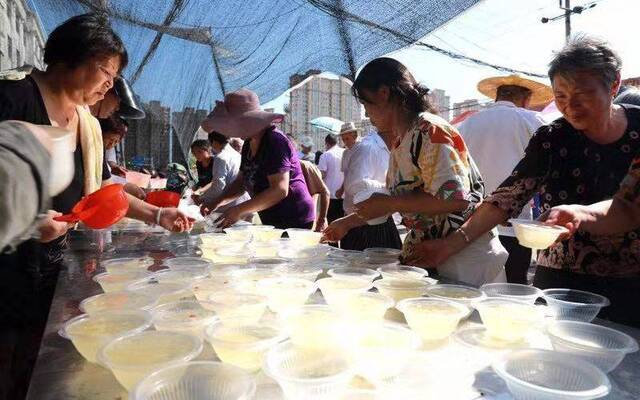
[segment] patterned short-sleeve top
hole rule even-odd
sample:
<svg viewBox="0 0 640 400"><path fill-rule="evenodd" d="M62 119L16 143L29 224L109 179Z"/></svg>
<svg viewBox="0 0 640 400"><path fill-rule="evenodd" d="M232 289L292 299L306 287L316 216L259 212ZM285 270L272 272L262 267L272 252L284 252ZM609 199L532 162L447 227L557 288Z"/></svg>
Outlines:
<svg viewBox="0 0 640 400"><path fill-rule="evenodd" d="M411 130L402 139L398 146L391 153L387 179L391 193L398 195L414 192L425 192L441 199L463 199L469 201L470 205L465 211L441 215L430 215L418 213L403 213L403 222L410 230L405 241L405 254L414 243L429 239L443 238L459 228L466 220L476 205L481 202L484 192L484 186L477 168L470 156L463 140L457 130L440 117L426 112L421 114Z"/></svg>
<svg viewBox="0 0 640 400"><path fill-rule="evenodd" d="M563 117L548 125L541 127L530 141L524 156L512 173L486 201L504 210L513 217L517 216L522 208L536 192L540 194L541 206L546 210L561 204L578 204L587 205L612 198L619 189L633 159L640 153L640 108L623 104L628 121L627 129L620 139L610 144L597 144L571 126ZM579 230L571 239L555 244L539 253L538 264L546 267L569 270L573 272L601 276L627 277L640 275L640 229L623 234L612 236L593 235Z"/></svg>
<svg viewBox="0 0 640 400"><path fill-rule="evenodd" d="M620 188L616 194L615 197L630 203L637 207L640 206L640 157L633 160L627 174L623 179L621 183Z"/></svg>

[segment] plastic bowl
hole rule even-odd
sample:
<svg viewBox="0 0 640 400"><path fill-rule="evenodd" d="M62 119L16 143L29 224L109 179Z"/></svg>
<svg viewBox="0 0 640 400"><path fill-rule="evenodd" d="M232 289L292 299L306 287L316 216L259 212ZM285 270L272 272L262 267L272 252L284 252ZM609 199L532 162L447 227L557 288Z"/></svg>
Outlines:
<svg viewBox="0 0 640 400"><path fill-rule="evenodd" d="M611 385L606 375L596 367L570 355L544 350L518 350L510 353L503 359L493 364L493 369L506 383L509 390L517 399L536 400L556 400L569 399L573 400L601 398L611 391Z"/></svg>
<svg viewBox="0 0 640 400"><path fill-rule="evenodd" d="M207 268L199 267L194 267L190 268L182 268L177 270L167 269L158 271L150 276L149 278L161 283L174 283L191 284L196 281L206 279L209 275L209 271Z"/></svg>
<svg viewBox="0 0 640 400"><path fill-rule="evenodd" d="M154 264L154 259L150 257L128 257L124 258L118 258L100 261L100 265L105 268L106 271L110 273L117 273L125 271L145 271Z"/></svg>
<svg viewBox="0 0 640 400"><path fill-rule="evenodd" d="M595 318L602 308L607 306L611 303L606 297L593 293L584 291L569 289L547 289L543 291L543 296L548 306L559 320L569 320L590 322Z"/></svg>
<svg viewBox="0 0 640 400"><path fill-rule="evenodd" d="M327 304L337 311L341 309L343 303L346 302L349 297L366 292L372 287L372 283L368 280L351 278L338 277L322 278L316 282Z"/></svg>
<svg viewBox="0 0 640 400"><path fill-rule="evenodd" d="M297 264L299 265L284 265L276 267L276 271L284 276L291 277L308 280L312 282L315 282L317 278L322 272L322 267L316 265L310 264L312 265Z"/></svg>
<svg viewBox="0 0 640 400"><path fill-rule="evenodd" d="M428 272L421 268L411 266L397 265L388 265L377 268L377 271L381 274L383 278L400 279L410 278L411 279L420 279L424 277L428 276Z"/></svg>
<svg viewBox="0 0 640 400"><path fill-rule="evenodd" d="M342 268L333 268L328 271L328 275L332 277L343 278L354 278L363 279L372 282L381 275L378 271L372 269L361 267L344 267Z"/></svg>
<svg viewBox="0 0 640 400"><path fill-rule="evenodd" d="M370 324L362 327L354 333L354 343L350 347L353 359L355 360L357 373L374 383L384 379L388 379L399 375L408 363L411 357L421 345L420 337L409 329L401 325L388 323L386 324Z"/></svg>
<svg viewBox="0 0 640 400"><path fill-rule="evenodd" d="M480 290L486 294L489 298L496 297L525 301L533 304L538 298L542 297L542 290L533 286L521 284L509 283L493 283L480 286Z"/></svg>
<svg viewBox="0 0 640 400"><path fill-rule="evenodd" d="M252 231L245 226L239 226L235 227L224 228L224 232L228 235L229 240L236 242L247 242L251 240L253 236Z"/></svg>
<svg viewBox="0 0 640 400"><path fill-rule="evenodd" d="M99 284L105 293L116 292L125 290L128 285L146 277L151 276L151 273L143 270L133 270L131 271L123 271L115 273L103 272L105 273L98 274L93 277L93 281Z"/></svg>
<svg viewBox="0 0 640 400"><path fill-rule="evenodd" d="M243 318L235 323L228 324L221 321L215 322L206 329L206 336L217 355L223 362L231 364L251 372L256 372L260 370L262 366L265 353L272 347L286 338L282 331L274 325L265 323L245 324Z"/></svg>
<svg viewBox="0 0 640 400"><path fill-rule="evenodd" d="M277 278L281 276L273 267L265 267L247 266L247 269L240 269L233 273L232 279L236 280L238 289L239 291L249 293L258 293L258 282L264 279L273 278Z"/></svg>
<svg viewBox="0 0 640 400"><path fill-rule="evenodd" d="M258 293L265 295L268 301L268 305L271 310L276 313L282 313L292 309L298 308L306 303L310 295L317 290L317 286L312 282L306 279L290 277L277 277L260 280L257 284Z"/></svg>
<svg viewBox="0 0 640 400"><path fill-rule="evenodd" d="M339 316L327 305L316 305L306 305L287 313L284 316L285 325L292 344L301 349L318 350L324 349L333 351L342 345L341 338L349 334L343 330L344 326L341 322Z"/></svg>
<svg viewBox="0 0 640 400"><path fill-rule="evenodd" d="M135 310L143 310L147 311L153 308L157 300L150 296L144 294L127 291L119 291L117 292L112 292L96 295L85 299L80 303L79 307L82 312L89 314L97 314L106 311Z"/></svg>
<svg viewBox="0 0 640 400"><path fill-rule="evenodd" d="M475 302L485 299L486 295L478 289L462 285L444 284L431 285L426 290L426 295L430 297L443 299L465 304L471 312Z"/></svg>
<svg viewBox="0 0 640 400"><path fill-rule="evenodd" d="M251 241L247 246L255 257L266 258L277 258L280 247L279 247L271 242L255 241Z"/></svg>
<svg viewBox="0 0 640 400"><path fill-rule="evenodd" d="M540 307L531 304L527 302L502 298L490 298L475 303L475 307L479 313L488 335L497 339L509 342L521 341L529 332L541 326L544 319L544 313Z"/></svg>
<svg viewBox="0 0 640 400"><path fill-rule="evenodd" d="M578 321L555 321L547 327L547 333L555 350L561 352L570 353L591 363L608 373L616 368L627 354L639 350L637 341L625 333L606 327Z"/></svg>
<svg viewBox="0 0 640 400"><path fill-rule="evenodd" d="M202 247L210 248L213 249L224 246L232 242L227 234L221 232L219 233L208 233L200 234L199 237L202 243Z"/></svg>
<svg viewBox="0 0 640 400"><path fill-rule="evenodd" d="M175 257L168 259L164 260L164 264L168 267L173 270L198 268L206 269L213 265L212 261L208 259L199 257Z"/></svg>
<svg viewBox="0 0 640 400"><path fill-rule="evenodd" d="M188 284L182 283L156 282L155 280L144 279L127 285L126 290L145 294L153 298L157 299L158 304L162 304L172 302L183 300L189 300L193 298L193 296Z"/></svg>
<svg viewBox="0 0 640 400"><path fill-rule="evenodd" d="M353 376L353 370L348 358L343 353L322 351L316 352L297 348L290 342L284 342L272 348L266 355L264 369L265 373L277 381L284 393L285 398L291 400L297 400L301 399L312 400L337 399L344 394Z"/></svg>
<svg viewBox="0 0 640 400"><path fill-rule="evenodd" d="M317 262L325 258L326 252L318 245L303 247L298 246L300 245L292 245L290 246L281 247L277 252L277 256L288 260L293 263L308 263Z"/></svg>
<svg viewBox="0 0 640 400"><path fill-rule="evenodd" d="M76 317L66 322L60 332L61 336L71 340L77 350L84 358L93 363L97 362L97 355L100 348L115 337L125 334L144 331L151 326L151 316L148 312L140 310L124 310L120 311L115 311L103 312L97 315L90 315L84 314Z"/></svg>
<svg viewBox="0 0 640 400"><path fill-rule="evenodd" d="M202 351L202 340L196 336L177 332L159 331L147 331L118 337L103 347L100 351L98 357L99 362L110 369L120 384L129 391L139 382L152 372L171 366L187 362L197 357Z"/></svg>
<svg viewBox="0 0 640 400"><path fill-rule="evenodd" d="M366 258L365 257L363 251L351 250L336 249L332 251L327 256L329 260L334 260L347 262L351 262Z"/></svg>
<svg viewBox="0 0 640 400"><path fill-rule="evenodd" d="M384 260L390 262L396 262L399 258L403 251L399 249L389 248L384 248L378 247L376 248L368 248L363 251L366 258L380 260Z"/></svg>
<svg viewBox="0 0 640 400"><path fill-rule="evenodd" d="M347 297L337 310L340 314L352 321L363 321L367 322L374 321L381 321L388 309L394 306L394 302L392 298L379 293L368 292L358 293L352 296Z"/></svg>
<svg viewBox="0 0 640 400"><path fill-rule="evenodd" d="M289 237L297 246L310 247L315 246L319 244L323 234L322 232L316 232L312 230L306 229L288 228L290 229L286 229L286 232Z"/></svg>
<svg viewBox="0 0 640 400"><path fill-rule="evenodd" d="M272 229L271 230L255 231L253 233L253 241L263 242L267 243L281 238L285 230L283 229Z"/></svg>
<svg viewBox="0 0 640 400"><path fill-rule="evenodd" d="M228 291L210 295L207 302L202 304L206 308L215 311L221 322L228 325L236 323L239 324L257 324L264 314L267 306L267 298L263 296L249 293L237 293Z"/></svg>
<svg viewBox="0 0 640 400"><path fill-rule="evenodd" d="M278 257L255 257L248 260L248 264L254 266L258 268L263 267L269 267L273 268L290 265L290 261L286 259Z"/></svg>
<svg viewBox="0 0 640 400"><path fill-rule="evenodd" d="M373 285L380 293L390 297L396 302L409 298L421 297L430 285L430 283L424 280L414 279L391 279L385 278L380 280L375 281Z"/></svg>
<svg viewBox="0 0 640 400"><path fill-rule="evenodd" d="M243 244L241 245L234 244L216 249L215 254L213 261L218 264L246 264L253 254L248 247Z"/></svg>
<svg viewBox="0 0 640 400"><path fill-rule="evenodd" d="M249 269L255 269L255 267L244 263L223 263L219 264L216 264L209 268L209 273L212 279L225 279L233 277L236 272L240 272L245 271Z"/></svg>
<svg viewBox="0 0 640 400"><path fill-rule="evenodd" d="M566 228L558 226L553 226L547 225L542 222L538 221L523 219L510 219L509 221L512 225L519 243L522 246L534 249L545 249L552 245L558 238L562 234L568 232Z"/></svg>
<svg viewBox="0 0 640 400"><path fill-rule="evenodd" d="M221 277L216 279L210 278L194 281L190 286L192 292L198 301L204 302L208 301L209 296L222 292L233 291L237 288L237 283L231 278L226 278Z"/></svg>
<svg viewBox="0 0 640 400"><path fill-rule="evenodd" d="M468 313L468 308L463 304L447 300L435 298L413 298L400 301L395 307L404 314L410 328L420 336L424 342L437 342L447 340L456 329L459 323Z"/></svg>
<svg viewBox="0 0 640 400"><path fill-rule="evenodd" d="M138 383L135 388L131 391L130 400L184 400L205 399L228 400L248 400L254 398L256 390L256 383L254 378L243 370L233 366L222 363L210 361L198 361L178 364L164 368L151 374Z"/></svg>
<svg viewBox="0 0 640 400"><path fill-rule="evenodd" d="M206 327L217 319L215 312L209 309L204 308L198 301L190 300L192 301L182 301L164 304L155 308L152 313L153 317L153 323L157 331L167 331L188 333L204 339L204 331Z"/></svg>

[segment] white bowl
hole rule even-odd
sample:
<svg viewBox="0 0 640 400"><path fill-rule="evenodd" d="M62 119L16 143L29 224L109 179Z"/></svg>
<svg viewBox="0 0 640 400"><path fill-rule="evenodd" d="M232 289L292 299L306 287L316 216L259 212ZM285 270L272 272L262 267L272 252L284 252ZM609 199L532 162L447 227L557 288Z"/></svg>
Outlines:
<svg viewBox="0 0 640 400"><path fill-rule="evenodd" d="M568 232L568 229L560 226L550 226L538 221L523 219L510 219L509 221L512 225L519 243L522 246L534 249L545 249L552 245L558 238L562 234Z"/></svg>
<svg viewBox="0 0 640 400"><path fill-rule="evenodd" d="M100 294L84 299L79 306L80 310L88 314L97 314L106 311L133 310L137 309L147 311L151 309L155 306L157 300L150 296L125 290Z"/></svg>
<svg viewBox="0 0 640 400"><path fill-rule="evenodd" d="M495 338L506 341L518 341L522 340L532 331L542 327L544 316L542 308L531 304L527 302L502 298L490 298L475 303L475 307L478 311L488 334Z"/></svg>
<svg viewBox="0 0 640 400"><path fill-rule="evenodd" d="M544 289L543 296L548 306L559 320L569 320L590 322L595 318L602 308L607 306L611 303L606 297L593 293L585 291L570 289Z"/></svg>
<svg viewBox="0 0 640 400"><path fill-rule="evenodd" d="M489 297L496 297L507 298L529 302L533 305L538 298L542 297L542 290L533 286L513 283L491 283L480 286L480 290L485 293Z"/></svg>
<svg viewBox="0 0 640 400"><path fill-rule="evenodd" d="M442 299L424 297L407 299L400 301L395 307L404 314L408 324L413 331L419 334L424 342L438 342L447 339L456 329L460 320L464 318L468 313L468 308L463 304Z"/></svg>

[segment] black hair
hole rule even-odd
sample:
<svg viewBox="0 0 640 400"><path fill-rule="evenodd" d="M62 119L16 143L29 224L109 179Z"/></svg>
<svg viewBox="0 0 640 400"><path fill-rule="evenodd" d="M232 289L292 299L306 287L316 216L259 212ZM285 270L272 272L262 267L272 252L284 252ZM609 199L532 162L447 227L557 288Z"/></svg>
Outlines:
<svg viewBox="0 0 640 400"><path fill-rule="evenodd" d="M112 117L98 119L101 129L103 135L108 134L118 134L121 138L125 136L128 130L129 125L126 121L121 118L114 116L110 116Z"/></svg>
<svg viewBox="0 0 640 400"><path fill-rule="evenodd" d="M50 34L45 45L44 54L44 62L49 65L63 64L70 68L75 68L97 58L104 58L119 56L120 60L119 72L125 68L128 62L128 54L122 41L112 28L107 15L100 13L89 13L72 17L54 29Z"/></svg>
<svg viewBox="0 0 640 400"><path fill-rule="evenodd" d="M386 57L382 57L373 60L364 66L358 75L352 87L352 92L355 97L365 101L369 101L362 93L363 90L377 91L380 87L386 86L390 89L391 99L397 102L411 115L416 115L425 111L436 113L428 97L429 89L418 83L408 69L401 63L394 59Z"/></svg>
<svg viewBox="0 0 640 400"><path fill-rule="evenodd" d="M204 150L210 150L211 147L209 141L204 139L198 139L193 142L190 147L191 147L192 150L196 148Z"/></svg>
<svg viewBox="0 0 640 400"><path fill-rule="evenodd" d="M208 140L212 145L214 141L215 142L218 143L222 145L226 145L229 141L229 138L216 131L213 131L208 134Z"/></svg>
<svg viewBox="0 0 640 400"><path fill-rule="evenodd" d="M331 146L335 146L338 142L338 136L335 134L329 133L325 138L325 143Z"/></svg>
<svg viewBox="0 0 640 400"><path fill-rule="evenodd" d="M532 94L531 90L522 86L514 85L502 85L497 88L496 93L496 100L516 100L525 99Z"/></svg>

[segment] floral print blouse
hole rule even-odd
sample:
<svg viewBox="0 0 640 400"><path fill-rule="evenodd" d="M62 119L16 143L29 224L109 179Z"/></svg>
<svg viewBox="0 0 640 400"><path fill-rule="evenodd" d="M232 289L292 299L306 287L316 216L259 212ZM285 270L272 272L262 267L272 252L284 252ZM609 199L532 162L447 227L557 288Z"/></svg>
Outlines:
<svg viewBox="0 0 640 400"><path fill-rule="evenodd" d="M391 194L399 195L414 192L425 192L441 199L463 199L470 202L469 208L461 212L441 215L430 215L418 213L403 213L403 223L411 230L405 239L404 254L408 254L413 245L423 240L443 238L459 228L467 219L477 204L481 202L484 195L484 186L477 168L470 157L464 141L457 130L440 117L426 112L421 114L410 132L405 135L397 147L391 151L389 167L387 178Z"/></svg>
<svg viewBox="0 0 640 400"><path fill-rule="evenodd" d="M512 173L486 201L502 209L515 219L523 207L536 193L540 194L541 205L545 211L560 204L581 204L586 205L612 198L620 188L621 182L629 170L629 166L640 151L640 108L623 104L628 121L627 129L620 139L610 144L599 144L592 141L574 128L563 118L540 128L530 142L522 159ZM553 245L549 248L539 252L538 265L585 274L615 277L631 277L640 275L640 229L623 234L612 236L601 236L579 231L570 239ZM499 157L499 145L495 154Z"/></svg>

